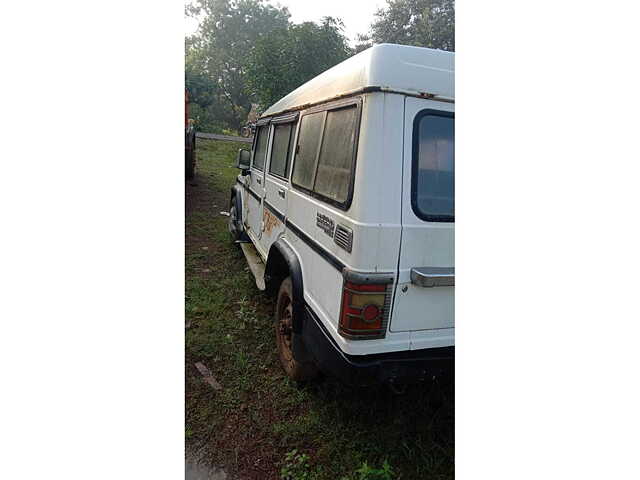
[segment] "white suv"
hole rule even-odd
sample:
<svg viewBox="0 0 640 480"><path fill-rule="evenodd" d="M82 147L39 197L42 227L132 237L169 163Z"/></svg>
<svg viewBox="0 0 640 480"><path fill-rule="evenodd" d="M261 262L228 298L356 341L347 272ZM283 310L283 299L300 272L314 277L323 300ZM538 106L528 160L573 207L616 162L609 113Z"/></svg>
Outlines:
<svg viewBox="0 0 640 480"><path fill-rule="evenodd" d="M403 383L423 379L453 365L454 347L454 53L422 48L383 44L361 52L299 87L269 108L258 121L252 150L238 152L238 166L242 171L232 189L229 228L245 252L259 288L277 292L276 336L281 362L288 375L297 380L310 379L321 369L353 385L387 382Z"/></svg>

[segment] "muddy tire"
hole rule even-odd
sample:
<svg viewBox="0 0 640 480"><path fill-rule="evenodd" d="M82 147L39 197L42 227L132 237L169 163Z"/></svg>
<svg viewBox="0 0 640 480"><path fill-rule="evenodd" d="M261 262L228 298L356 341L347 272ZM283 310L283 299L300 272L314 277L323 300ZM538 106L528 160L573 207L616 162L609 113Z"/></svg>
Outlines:
<svg viewBox="0 0 640 480"><path fill-rule="evenodd" d="M196 146L195 131L188 134L186 139L185 152L185 176L187 180L192 180L195 175L195 156Z"/></svg>
<svg viewBox="0 0 640 480"><path fill-rule="evenodd" d="M301 381L310 380L316 377L318 373L317 367L311 362L300 362L294 356L292 346L296 334L292 331L293 323L293 293L291 277L287 277L281 284L279 290L277 298L275 314L275 332L280 362L287 375L292 379L296 381Z"/></svg>
<svg viewBox="0 0 640 480"><path fill-rule="evenodd" d="M187 154L186 155L185 176L187 180L191 180L194 178L195 174L195 167L194 163L192 159L194 153L189 151L185 153Z"/></svg>
<svg viewBox="0 0 640 480"><path fill-rule="evenodd" d="M237 213L235 205L235 198L232 198L231 205L229 211L228 224L228 228L231 235L234 241L239 240L239 233L237 229L238 222Z"/></svg>

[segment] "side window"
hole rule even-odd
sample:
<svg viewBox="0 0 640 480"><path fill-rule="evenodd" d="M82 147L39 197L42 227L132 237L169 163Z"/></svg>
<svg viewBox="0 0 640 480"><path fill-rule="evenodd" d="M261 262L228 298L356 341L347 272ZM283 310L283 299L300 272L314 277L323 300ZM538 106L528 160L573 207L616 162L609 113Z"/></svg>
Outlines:
<svg viewBox="0 0 640 480"><path fill-rule="evenodd" d="M300 127L300 132L298 136L298 150L296 154L292 178L292 183L309 190L313 190L313 185L315 173L316 161L322 126L324 118L324 111L306 115L301 118Z"/></svg>
<svg viewBox="0 0 640 480"><path fill-rule="evenodd" d="M269 125L265 125L258 128L256 132L257 137L255 151L254 153L253 166L258 169L263 170L264 168L265 158L267 147L268 135L269 129Z"/></svg>
<svg viewBox="0 0 640 480"><path fill-rule="evenodd" d="M293 168L292 183L297 186L314 193L318 196L342 208L346 207L349 200L350 189L353 182L353 169L357 141L358 105L351 104L345 106L302 116L298 138L298 147Z"/></svg>
<svg viewBox="0 0 640 480"><path fill-rule="evenodd" d="M412 207L417 216L423 220L436 221L454 221L454 118L452 113L425 110L418 114L414 122L413 140L412 193Z"/></svg>
<svg viewBox="0 0 640 480"><path fill-rule="evenodd" d="M282 177L286 177L288 172L288 163L291 139L293 135L293 127L294 123L288 123L284 124L278 124L274 126L274 135L271 153L271 159L269 165L269 173Z"/></svg>
<svg viewBox="0 0 640 480"><path fill-rule="evenodd" d="M355 147L356 121L356 105L337 110L328 111L325 126L319 157L314 191L339 203L343 203L347 200L351 177L351 172L353 161L353 155Z"/></svg>

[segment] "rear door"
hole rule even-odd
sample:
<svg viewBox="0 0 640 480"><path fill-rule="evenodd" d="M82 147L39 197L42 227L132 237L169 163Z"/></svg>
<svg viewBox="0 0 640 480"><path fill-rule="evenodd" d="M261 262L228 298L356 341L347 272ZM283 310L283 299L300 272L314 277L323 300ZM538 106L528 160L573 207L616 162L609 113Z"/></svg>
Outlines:
<svg viewBox="0 0 640 480"><path fill-rule="evenodd" d="M454 104L405 97L405 130L403 164L402 215L402 230L398 280L390 328L392 332L420 331L449 330L452 338L454 325L454 110Z"/></svg>
<svg viewBox="0 0 640 480"><path fill-rule="evenodd" d="M272 120L271 146L268 153L269 160L264 181L265 195L263 206L260 246L267 255L271 246L285 230L285 217L287 213L287 204L289 188L289 175L296 131L296 122L298 115L294 114Z"/></svg>

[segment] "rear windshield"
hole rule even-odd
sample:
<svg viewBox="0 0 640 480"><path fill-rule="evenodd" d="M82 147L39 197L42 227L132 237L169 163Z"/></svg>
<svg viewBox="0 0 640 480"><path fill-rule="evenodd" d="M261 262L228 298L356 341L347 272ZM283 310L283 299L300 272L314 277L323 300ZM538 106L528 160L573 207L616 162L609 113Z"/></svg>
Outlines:
<svg viewBox="0 0 640 480"><path fill-rule="evenodd" d="M428 110L422 110L416 117L414 122L413 141L412 196L412 206L415 214L423 220L453 222L454 218L454 118L453 113Z"/></svg>

